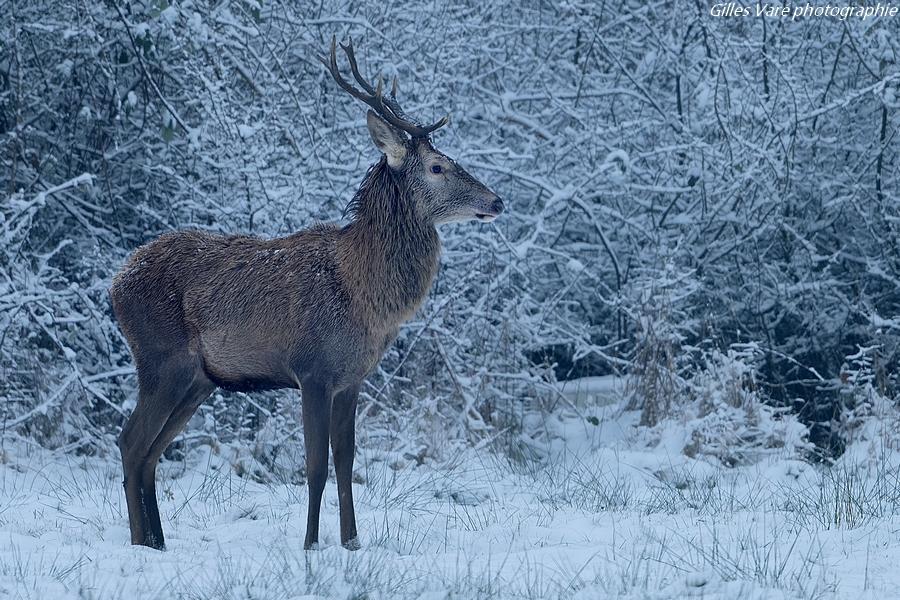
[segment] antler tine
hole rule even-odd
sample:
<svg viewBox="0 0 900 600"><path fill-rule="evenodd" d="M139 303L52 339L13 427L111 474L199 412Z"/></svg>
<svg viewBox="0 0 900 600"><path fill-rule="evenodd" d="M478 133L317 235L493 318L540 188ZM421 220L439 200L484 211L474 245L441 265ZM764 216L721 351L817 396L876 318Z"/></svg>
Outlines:
<svg viewBox="0 0 900 600"><path fill-rule="evenodd" d="M431 125L425 126L421 128L423 132L423 136L427 136L434 131L444 126L450 122L450 113L447 114Z"/></svg>
<svg viewBox="0 0 900 600"><path fill-rule="evenodd" d="M330 63L329 59L324 56L320 54L316 54L316 58L331 72ZM336 39L333 35L331 46L332 50L334 50L336 42ZM332 56L334 55L334 52L331 52Z"/></svg>
<svg viewBox="0 0 900 600"><path fill-rule="evenodd" d="M322 56L316 56L324 65L338 85L349 94L368 105L392 125L408 133L415 138L427 137L430 133L443 126L449 121L449 115L428 126L422 126L406 118L399 105L393 97L397 89L397 77L393 80L391 98L383 96L383 78L379 76L376 89L372 87L370 83L364 79L359 71L352 43L352 39L348 39L348 44L340 44L347 57L354 77L364 91L358 89L341 76L337 63L336 52L336 36L333 36L328 60Z"/></svg>
<svg viewBox="0 0 900 600"><path fill-rule="evenodd" d="M333 36L330 51L330 55L328 59L321 56L318 57L341 88L354 97L362 101L378 111L381 112L371 92L367 94L359 90L343 78L337 65L336 50L337 45L335 36Z"/></svg>
<svg viewBox="0 0 900 600"><path fill-rule="evenodd" d="M361 74L358 67L353 46L352 37L348 37L348 44L341 44L342 49L346 55L351 68L352 73L357 82L362 86L364 90L370 94L374 94L375 90L371 85Z"/></svg>
<svg viewBox="0 0 900 600"><path fill-rule="evenodd" d="M375 91L367 80L362 75L358 67L358 63L356 59L352 41L352 37L348 37L348 44L341 44L341 48L344 50L351 68L352 73L357 82L370 94L374 95ZM397 117L406 121L415 126L418 125L407 117L396 99L397 81L395 76L391 94L391 97L382 97L383 101Z"/></svg>

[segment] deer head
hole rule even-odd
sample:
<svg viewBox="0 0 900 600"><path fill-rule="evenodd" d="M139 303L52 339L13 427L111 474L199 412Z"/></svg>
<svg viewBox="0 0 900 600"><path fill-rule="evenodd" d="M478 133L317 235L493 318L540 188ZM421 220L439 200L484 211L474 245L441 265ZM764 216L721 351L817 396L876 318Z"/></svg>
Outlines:
<svg viewBox="0 0 900 600"><path fill-rule="evenodd" d="M398 79L394 78L390 95L384 96L383 79L379 76L374 86L360 74L351 40L340 46L346 55L353 75L361 90L343 78L337 64L336 41L333 37L329 57L319 57L339 86L348 93L368 105L367 124L373 143L383 154L390 169L413 193L419 214L433 224L438 224L475 219L484 222L490 222L502 213L505 205L496 194L472 176L447 155L437 150L430 141L430 134L449 122L449 114L429 125L422 125L406 116L396 99Z"/></svg>

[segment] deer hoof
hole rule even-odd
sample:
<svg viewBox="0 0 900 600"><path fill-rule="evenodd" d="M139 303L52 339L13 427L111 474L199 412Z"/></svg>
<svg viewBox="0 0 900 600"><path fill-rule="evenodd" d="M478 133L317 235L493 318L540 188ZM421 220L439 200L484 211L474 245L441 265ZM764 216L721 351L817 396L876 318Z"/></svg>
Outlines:
<svg viewBox="0 0 900 600"><path fill-rule="evenodd" d="M137 546L142 546L156 550L161 551L166 551L166 547L164 542L160 543L155 538L151 537L147 538L140 542L132 542L132 545Z"/></svg>
<svg viewBox="0 0 900 600"><path fill-rule="evenodd" d="M346 549L350 551L356 551L361 549L361 545L357 537L353 537L345 542L342 542L342 546Z"/></svg>

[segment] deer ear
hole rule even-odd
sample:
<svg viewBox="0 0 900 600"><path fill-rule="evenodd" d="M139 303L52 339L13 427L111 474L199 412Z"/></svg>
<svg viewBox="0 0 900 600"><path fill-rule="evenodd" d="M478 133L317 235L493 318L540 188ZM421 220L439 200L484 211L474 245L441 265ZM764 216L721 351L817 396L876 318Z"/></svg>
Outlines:
<svg viewBox="0 0 900 600"><path fill-rule="evenodd" d="M391 125L370 109L367 113L367 124L370 134L375 145L387 158L388 165L393 168L397 168L402 165L407 151L406 146L407 138L405 134Z"/></svg>

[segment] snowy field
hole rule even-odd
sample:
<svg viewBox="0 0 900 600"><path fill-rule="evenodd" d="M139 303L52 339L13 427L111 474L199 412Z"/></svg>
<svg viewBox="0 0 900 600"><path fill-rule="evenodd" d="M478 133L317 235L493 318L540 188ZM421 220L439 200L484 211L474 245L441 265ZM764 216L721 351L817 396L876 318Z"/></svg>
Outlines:
<svg viewBox="0 0 900 600"><path fill-rule="evenodd" d="M304 485L262 484L237 476L222 455L196 449L185 462L167 462L160 465L160 506L169 548L165 553L130 545L118 460L53 455L37 450L6 448L0 474L0 596L15 598L214 598L218 599L381 598L710 598L887 598L900 596L899 456L875 444L857 444L829 471L775 452L750 466L728 469L707 458L688 459L681 450L685 443L677 425L647 431L636 429L637 416L614 403L575 417L574 407L546 416L541 426L549 452L519 464L491 451L467 449L439 464L399 464L360 450L355 490L363 549L352 554L339 546L335 482L326 487L320 550L303 552L307 492Z"/></svg>

